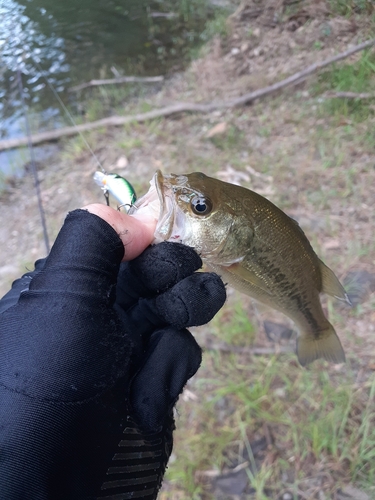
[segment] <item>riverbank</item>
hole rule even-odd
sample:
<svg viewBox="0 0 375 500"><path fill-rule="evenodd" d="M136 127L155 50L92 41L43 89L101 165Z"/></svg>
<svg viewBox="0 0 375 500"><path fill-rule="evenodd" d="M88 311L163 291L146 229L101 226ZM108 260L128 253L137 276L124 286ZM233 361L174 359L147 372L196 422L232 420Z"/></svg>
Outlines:
<svg viewBox="0 0 375 500"><path fill-rule="evenodd" d="M217 110L204 114L187 113L114 128L91 131L84 136L106 169L127 177L140 195L145 192L155 169L177 173L200 171L260 192L300 222L318 254L358 298L356 307L348 309L325 297L324 305L342 340L348 359L346 367L315 363L308 372L298 366L293 354L272 354L283 346L294 347L295 340L281 340L273 329L268 335L265 320L285 324L285 318L253 303L245 297L230 291L227 305L209 327L195 330L197 338L206 349L202 371L190 384L180 404L175 451L161 499L208 498L284 498L346 498L339 493L349 486L372 498L375 473L372 455L375 443L374 424L375 357L374 277L375 251L373 240L375 185L375 110L373 99L327 97L328 92L350 91L356 93L375 92L373 50L356 55L268 98L234 109ZM104 111L124 115L138 113L179 102L206 102L233 98L271 84L374 36L373 14L364 9L346 11L340 2L301 2L289 5L269 1L267 10L248 0L223 24L217 27L217 33L185 72L173 75L152 93L131 95L124 89L97 89L81 120L91 121L102 117ZM39 170L49 235L53 241L68 210L104 199L91 178L98 166L80 137L61 140L59 153ZM45 253L41 226L31 175L10 182L1 199L2 211L0 288L4 293L12 280ZM265 349L266 354L256 357L254 349Z"/></svg>

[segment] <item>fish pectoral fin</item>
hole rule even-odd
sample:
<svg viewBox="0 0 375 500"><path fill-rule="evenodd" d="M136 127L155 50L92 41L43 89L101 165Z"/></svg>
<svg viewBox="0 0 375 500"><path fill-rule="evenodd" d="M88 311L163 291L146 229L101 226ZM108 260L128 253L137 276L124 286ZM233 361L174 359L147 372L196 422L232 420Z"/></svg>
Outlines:
<svg viewBox="0 0 375 500"><path fill-rule="evenodd" d="M322 292L334 297L342 301L344 301L350 305L352 305L350 300L344 288L341 284L338 279L330 268L325 265L322 261L319 261L322 278Z"/></svg>
<svg viewBox="0 0 375 500"><path fill-rule="evenodd" d="M247 282L251 284L255 287L260 289L264 292L270 295L270 292L267 287L266 283L253 271L246 268L239 262L228 266L219 266L228 273L229 273L235 276L241 280Z"/></svg>
<svg viewBox="0 0 375 500"><path fill-rule="evenodd" d="M340 341L332 325L329 324L328 328L320 331L318 335L315 335L303 333L301 335L297 340L297 354L300 365L305 366L315 360L321 358L334 363L341 363L345 362L345 354Z"/></svg>

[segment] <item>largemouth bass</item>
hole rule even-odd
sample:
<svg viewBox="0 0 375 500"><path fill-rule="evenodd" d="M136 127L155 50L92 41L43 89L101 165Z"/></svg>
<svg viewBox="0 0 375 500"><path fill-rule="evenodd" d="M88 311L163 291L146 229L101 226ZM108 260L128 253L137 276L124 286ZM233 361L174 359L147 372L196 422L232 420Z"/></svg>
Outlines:
<svg viewBox="0 0 375 500"><path fill-rule="evenodd" d="M335 330L323 313L319 294L323 292L350 303L346 292L333 272L319 259L298 223L265 198L251 190L215 179L198 172L185 175L164 175L158 170L151 181L149 191L136 202L130 213L148 214L157 220L155 243L165 240L180 242L194 248L211 270L220 275L225 282L256 299L280 311L293 320L298 328L297 353L299 361L303 366L321 357L336 364L345 361L344 352Z"/></svg>

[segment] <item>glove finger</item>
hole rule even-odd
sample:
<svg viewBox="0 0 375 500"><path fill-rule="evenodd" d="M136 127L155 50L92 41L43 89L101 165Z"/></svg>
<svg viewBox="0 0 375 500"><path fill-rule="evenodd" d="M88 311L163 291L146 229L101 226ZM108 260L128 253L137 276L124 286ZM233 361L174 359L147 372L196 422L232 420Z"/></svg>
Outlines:
<svg viewBox="0 0 375 500"><path fill-rule="evenodd" d="M186 383L196 372L201 364L202 352L194 338L188 330L180 330L171 327L155 331L151 337L143 363L133 379L130 390L130 402L133 417L144 432L157 432L163 425L171 409L176 402Z"/></svg>
<svg viewBox="0 0 375 500"><path fill-rule="evenodd" d="M224 304L226 299L226 289L220 277L214 273L195 273L179 282L166 292L154 298L148 299L140 299L136 305L127 312L127 317L137 334L142 336L146 336L158 327L170 325L178 329L182 329L188 327L202 325L210 321Z"/></svg>
<svg viewBox="0 0 375 500"><path fill-rule="evenodd" d="M202 267L202 263L201 259L193 249L179 243L164 242L149 247L138 257L131 261L121 264L117 282L116 297L116 304L126 310L132 305L141 297L150 297L158 293L163 292L171 287L184 278L190 275Z"/></svg>

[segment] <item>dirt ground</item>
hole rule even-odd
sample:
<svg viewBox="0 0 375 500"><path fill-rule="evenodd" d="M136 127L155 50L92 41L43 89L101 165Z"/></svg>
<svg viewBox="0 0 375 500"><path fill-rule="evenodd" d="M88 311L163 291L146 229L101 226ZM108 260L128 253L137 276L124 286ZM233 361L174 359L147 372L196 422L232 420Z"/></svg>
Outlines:
<svg viewBox="0 0 375 500"><path fill-rule="evenodd" d="M155 169L176 173L199 171L251 188L267 197L299 222L318 254L347 286L356 306L354 311L325 299L324 306L334 318L344 346L356 363L358 380L375 371L375 247L374 240L375 160L374 111L363 121L354 120L350 115L339 118L325 110L325 98L317 86L318 76L313 77L274 96L234 110L217 111L207 114L189 114L116 129L102 130L88 134L87 139L107 170L117 172L130 180L139 194L145 192ZM161 90L138 103L124 103L124 114L140 109L144 103L153 108L179 101L203 102L234 97L278 81L316 61L321 61L371 37L374 26L371 16L354 12L349 17L332 12L329 2L261 2L245 0L228 20L228 37L213 39L185 72L170 77ZM40 218L31 176L27 174L19 181L10 181L0 200L2 212L0 259L0 292L6 292L12 280L27 269L32 268L33 261L45 254ZM68 211L89 203L103 201L102 194L91 178L98 165L77 138L61 141L61 153L40 170L41 188L49 235L53 241ZM253 313L259 317L261 326L265 317L285 324L278 314L259 308ZM166 483L164 498L189 498ZM308 496L297 498L361 498L357 496ZM362 55L357 53L344 63L353 65ZM267 340L258 339L257 346L269 346ZM222 492L214 498L235 498Z"/></svg>

